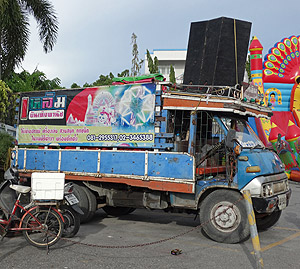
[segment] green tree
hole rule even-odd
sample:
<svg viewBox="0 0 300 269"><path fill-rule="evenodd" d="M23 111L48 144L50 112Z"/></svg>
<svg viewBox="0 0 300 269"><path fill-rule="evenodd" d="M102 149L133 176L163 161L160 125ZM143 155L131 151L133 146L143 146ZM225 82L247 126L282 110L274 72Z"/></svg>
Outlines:
<svg viewBox="0 0 300 269"><path fill-rule="evenodd" d="M46 90L59 89L63 88L60 85L61 82L59 78L55 78L51 80L47 78L46 74L43 72L36 69L30 74L28 71L25 70L19 73L15 73L14 71L6 81L7 84L13 92L39 91Z"/></svg>
<svg viewBox="0 0 300 269"><path fill-rule="evenodd" d="M5 132L0 132L0 173L2 169L4 170L8 168L9 156L8 157L9 148L13 146L13 144L14 138ZM0 178L0 183L3 177L1 175Z"/></svg>
<svg viewBox="0 0 300 269"><path fill-rule="evenodd" d="M99 86L106 85L110 85L112 84L112 80L114 77L114 76L110 71L110 74L105 76L104 75L100 75L98 79L91 85L93 86Z"/></svg>
<svg viewBox="0 0 300 269"><path fill-rule="evenodd" d="M158 59L155 55L154 60L154 68L153 73L159 73L159 67L158 69L159 65Z"/></svg>
<svg viewBox="0 0 300 269"><path fill-rule="evenodd" d="M28 47L30 31L29 28L29 16L33 15L38 25L39 37L44 49L45 53L50 52L56 42L58 30L58 21L52 4L47 0L0 0L1 4L0 5L0 79L6 79L13 71L15 67L20 65L25 56Z"/></svg>
<svg viewBox="0 0 300 269"><path fill-rule="evenodd" d="M92 87L93 85L86 82L86 83L83 84L83 88Z"/></svg>
<svg viewBox="0 0 300 269"><path fill-rule="evenodd" d="M10 88L8 87L4 81L0 80L0 122L6 122L7 117L10 106L12 106L11 102L12 92Z"/></svg>
<svg viewBox="0 0 300 269"><path fill-rule="evenodd" d="M130 73L128 69L126 69L120 73L117 74L117 77L129 77Z"/></svg>
<svg viewBox="0 0 300 269"><path fill-rule="evenodd" d="M169 77L170 83L171 81L174 85L176 83L175 72L174 68L171 64L170 68L170 72Z"/></svg>
<svg viewBox="0 0 300 269"><path fill-rule="evenodd" d="M252 81L251 72L250 56L250 55L251 54L248 54L247 59L245 65L245 67L248 77L250 83ZM254 36L252 36L252 38L250 42L251 45L252 40L253 42Z"/></svg>
<svg viewBox="0 0 300 269"><path fill-rule="evenodd" d="M132 54L133 58L132 59L131 76L135 77L139 75L140 75L140 71L143 63L143 60L141 59L139 59L139 55L137 41L137 37L133 32L131 38L132 50Z"/></svg>
<svg viewBox="0 0 300 269"><path fill-rule="evenodd" d="M158 73L158 60L156 56L154 57L154 61L152 58L149 51L147 49L147 57L148 65L149 73L152 74Z"/></svg>
<svg viewBox="0 0 300 269"><path fill-rule="evenodd" d="M250 56L250 54L248 54L246 64L245 62L245 67L248 77L249 83L252 81L251 72Z"/></svg>
<svg viewBox="0 0 300 269"><path fill-rule="evenodd" d="M74 82L71 86L72 90L74 88L81 88L79 84L78 86L78 84Z"/></svg>
<svg viewBox="0 0 300 269"><path fill-rule="evenodd" d="M153 72L154 68L154 65L153 60L148 49L147 50L147 55L146 53L147 58L149 73L151 74L155 73Z"/></svg>

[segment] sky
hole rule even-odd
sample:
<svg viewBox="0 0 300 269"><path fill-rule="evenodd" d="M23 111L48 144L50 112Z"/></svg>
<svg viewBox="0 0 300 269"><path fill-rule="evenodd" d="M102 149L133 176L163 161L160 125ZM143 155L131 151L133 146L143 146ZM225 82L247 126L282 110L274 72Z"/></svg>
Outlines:
<svg viewBox="0 0 300 269"><path fill-rule="evenodd" d="M282 39L293 35L300 36L300 28L298 20L300 4L299 0L288 0L284 1L274 0L186 0L86 0L49 0L53 5L58 17L59 25L58 39L53 51L47 54L43 52L42 45L38 38L37 25L34 19L30 19L30 42L27 53L21 67L17 71L24 69L32 73L36 67L50 79L57 77L61 79L61 85L66 88L70 88L71 84L75 82L81 86L86 82L91 83L98 79L99 75L106 75L111 72L116 75L126 69L131 69L132 52L131 37L132 33L137 34L137 40L139 55L143 60L147 48L150 52L154 49L187 49L191 21L192 22L214 19L222 16L252 22L251 36L257 36L263 46L263 56L268 53L269 49Z"/></svg>

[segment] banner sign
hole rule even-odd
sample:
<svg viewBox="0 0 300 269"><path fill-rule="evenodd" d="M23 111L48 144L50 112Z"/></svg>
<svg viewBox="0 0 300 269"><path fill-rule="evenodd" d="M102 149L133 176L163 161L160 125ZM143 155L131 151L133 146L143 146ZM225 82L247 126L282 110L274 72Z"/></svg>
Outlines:
<svg viewBox="0 0 300 269"><path fill-rule="evenodd" d="M20 103L20 109L18 129L18 142L20 145L87 146L104 146L113 147L117 146L132 147L151 147L154 143L154 124L155 100L156 84L136 84L134 85L121 85L69 90L57 90L49 92L29 92L21 94Z"/></svg>

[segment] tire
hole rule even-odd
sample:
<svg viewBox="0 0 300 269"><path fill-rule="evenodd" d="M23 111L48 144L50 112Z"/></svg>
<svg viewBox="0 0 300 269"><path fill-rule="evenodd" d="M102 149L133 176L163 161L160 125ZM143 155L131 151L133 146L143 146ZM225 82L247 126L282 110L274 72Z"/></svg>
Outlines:
<svg viewBox="0 0 300 269"><path fill-rule="evenodd" d="M22 232L26 240L32 245L39 248L45 248L53 245L58 242L62 235L64 225L63 221L60 216L55 210L47 208L37 208L26 214L23 220L22 224L22 228L34 228L35 226L37 229L40 225L36 222L35 217L45 228L41 230L26 230Z"/></svg>
<svg viewBox="0 0 300 269"><path fill-rule="evenodd" d="M89 222L94 216L97 209L97 202L96 197L87 187L83 186L82 187L87 197L88 201L88 213L87 217L86 222Z"/></svg>
<svg viewBox="0 0 300 269"><path fill-rule="evenodd" d="M227 190L216 190L209 194L204 200L201 204L200 211L200 221L203 226L202 228L205 234L213 240L218 242L225 243L237 243L242 241L248 238L250 233L248 218L247 214L244 200L240 200L241 196L238 192Z"/></svg>
<svg viewBox="0 0 300 269"><path fill-rule="evenodd" d="M65 222L64 223L64 227L63 231L62 236L66 238L70 238L75 236L79 230L80 226L80 218L78 213L74 210L73 210L71 206L66 205L62 205L60 208Z"/></svg>
<svg viewBox="0 0 300 269"><path fill-rule="evenodd" d="M106 206L102 208L107 214L115 217L119 217L120 216L129 214L135 210L135 208L127 207L118 207Z"/></svg>
<svg viewBox="0 0 300 269"><path fill-rule="evenodd" d="M279 211L275 211L268 215L261 217L260 218L259 214L256 214L256 222L257 228L260 232L261 231L265 230L275 225L278 221L281 215L282 211L280 209Z"/></svg>
<svg viewBox="0 0 300 269"><path fill-rule="evenodd" d="M80 186L77 184L73 184L73 192L79 201L79 203L78 205L82 210L84 214L83 215L79 215L80 219L80 222L83 223L87 222L89 217L89 203L88 198L85 191L84 191L82 186Z"/></svg>

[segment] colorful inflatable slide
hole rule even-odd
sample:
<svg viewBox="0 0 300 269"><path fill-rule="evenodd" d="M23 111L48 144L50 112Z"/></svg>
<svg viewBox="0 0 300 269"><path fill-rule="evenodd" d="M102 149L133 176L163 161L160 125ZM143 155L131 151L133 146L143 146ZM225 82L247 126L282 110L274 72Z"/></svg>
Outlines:
<svg viewBox="0 0 300 269"><path fill-rule="evenodd" d="M263 98L264 104L272 107L273 113L271 120L261 119L251 119L250 124L267 147L273 146L284 163L289 178L293 180L300 181L300 91L300 36L293 36L283 39L277 43L269 51L262 63L262 45L255 36L249 47L250 53L252 83L258 87L259 95Z"/></svg>

